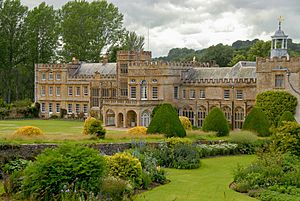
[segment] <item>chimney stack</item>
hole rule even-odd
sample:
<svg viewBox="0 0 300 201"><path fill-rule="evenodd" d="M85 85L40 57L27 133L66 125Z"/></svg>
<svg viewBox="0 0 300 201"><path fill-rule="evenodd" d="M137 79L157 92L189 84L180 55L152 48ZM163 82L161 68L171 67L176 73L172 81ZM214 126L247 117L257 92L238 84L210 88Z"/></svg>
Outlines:
<svg viewBox="0 0 300 201"><path fill-rule="evenodd" d="M104 65L108 63L108 55L106 53L104 56L103 54L102 64Z"/></svg>

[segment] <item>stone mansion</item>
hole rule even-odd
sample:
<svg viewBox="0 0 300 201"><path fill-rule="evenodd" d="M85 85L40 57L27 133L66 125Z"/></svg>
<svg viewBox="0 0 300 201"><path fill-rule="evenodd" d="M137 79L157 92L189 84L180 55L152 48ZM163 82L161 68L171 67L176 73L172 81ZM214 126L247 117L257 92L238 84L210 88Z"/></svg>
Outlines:
<svg viewBox="0 0 300 201"><path fill-rule="evenodd" d="M109 63L105 60L101 63L82 63L75 59L69 64L35 64L35 101L41 103L41 116L47 118L53 115L59 115L61 108L66 108L68 115L88 114L92 110L102 115L104 125L120 127L148 126L151 120L151 112L156 105L167 102L173 104L178 110L179 115L188 117L195 127L201 127L206 116L213 107L221 108L233 129L241 128L246 115L254 105L256 94L268 90L278 89L288 91L300 100L300 58L290 58L287 51L287 36L281 29L281 22L279 22L279 28L272 37L271 58L257 58L255 62L241 61L232 67L216 67L209 64L200 64L195 61L188 63L151 62L151 52L145 51L141 52L123 51L118 51L116 63ZM300 110L297 106L296 117L299 121Z"/></svg>

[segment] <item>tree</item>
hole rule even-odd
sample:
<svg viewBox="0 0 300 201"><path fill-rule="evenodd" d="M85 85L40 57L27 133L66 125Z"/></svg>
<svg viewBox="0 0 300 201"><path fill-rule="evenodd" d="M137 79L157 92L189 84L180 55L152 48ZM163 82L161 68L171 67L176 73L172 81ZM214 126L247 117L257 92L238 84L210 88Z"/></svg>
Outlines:
<svg viewBox="0 0 300 201"><path fill-rule="evenodd" d="M201 61L206 62L214 60L219 66L224 67L228 66L233 56L234 50L231 46L220 44L219 44L215 46L211 46L203 51L203 55L201 57Z"/></svg>
<svg viewBox="0 0 300 201"><path fill-rule="evenodd" d="M245 61L246 59L246 57L244 55L240 54L236 54L231 60L228 65L231 66L233 66L240 61Z"/></svg>
<svg viewBox="0 0 300 201"><path fill-rule="evenodd" d="M260 108L254 107L249 113L247 116L243 125L243 130L248 130L256 132L259 136L267 136L270 134L269 127L270 129L270 124L268 119L266 115L264 114Z"/></svg>
<svg viewBox="0 0 300 201"><path fill-rule="evenodd" d="M145 38L143 36L139 36L134 32L127 32L126 36L125 37L125 43L123 45L123 49L125 50L132 51L136 51L138 52L143 50L144 42Z"/></svg>
<svg viewBox="0 0 300 201"><path fill-rule="evenodd" d="M62 31L62 38L64 43L63 52L66 60L70 60L72 57L76 57L83 61L94 62L98 62L100 57L100 53L105 46L112 46L117 43L124 32L122 26L123 16L114 5L105 1L94 1L90 3L85 1L70 1L63 6L61 12L61 17L62 21L61 25Z"/></svg>
<svg viewBox="0 0 300 201"><path fill-rule="evenodd" d="M215 134L218 136L227 136L229 133L229 127L228 123L224 114L221 110L220 108L214 107L209 113L205 119L202 128L202 130L207 132L210 131L214 131L218 132Z"/></svg>
<svg viewBox="0 0 300 201"><path fill-rule="evenodd" d="M26 57L26 49L24 44L26 43L24 36L26 30L24 24L25 18L28 12L28 8L20 4L20 0L6 0L2 5L0 11L0 46L1 52L0 60L1 82L2 93L7 103L11 103L12 99L16 99L18 95L18 86L16 83L19 77L19 74L22 69L19 70L20 64L25 61ZM15 90L13 93L13 88Z"/></svg>
<svg viewBox="0 0 300 201"><path fill-rule="evenodd" d="M175 136L180 137L184 137L186 136L186 132L180 121L177 113L173 106L171 104L165 103L160 106L150 123L150 124L147 130L147 133L152 134L159 133L163 134L167 137L173 137Z"/></svg>
<svg viewBox="0 0 300 201"><path fill-rule="evenodd" d="M297 98L285 91L267 91L261 93L256 96L256 107L260 107L262 110L267 116L269 120L272 125L276 126L278 121L280 117L285 111L290 111L294 115L297 104Z"/></svg>
<svg viewBox="0 0 300 201"><path fill-rule="evenodd" d="M247 60L251 61L255 61L256 59L256 57L263 57L265 58L270 56L271 42L272 41L266 41L258 40L255 44L251 46L250 50L247 53Z"/></svg>
<svg viewBox="0 0 300 201"><path fill-rule="evenodd" d="M284 125L284 122L296 122L296 121L293 114L289 111L285 111L281 116L278 122L278 125L279 127Z"/></svg>

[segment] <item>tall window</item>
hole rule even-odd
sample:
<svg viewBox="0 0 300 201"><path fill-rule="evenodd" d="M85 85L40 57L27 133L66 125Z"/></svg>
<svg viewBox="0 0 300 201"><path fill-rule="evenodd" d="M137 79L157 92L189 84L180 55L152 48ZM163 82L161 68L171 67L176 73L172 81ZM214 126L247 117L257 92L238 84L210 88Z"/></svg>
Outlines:
<svg viewBox="0 0 300 201"><path fill-rule="evenodd" d="M182 98L185 99L186 97L186 89L182 89Z"/></svg>
<svg viewBox="0 0 300 201"><path fill-rule="evenodd" d="M243 90L237 90L236 93L236 99L239 100L243 100Z"/></svg>
<svg viewBox="0 0 300 201"><path fill-rule="evenodd" d="M195 89L190 89L190 99L195 99L196 95L195 94Z"/></svg>
<svg viewBox="0 0 300 201"><path fill-rule="evenodd" d="M150 113L148 111L144 111L141 116L141 125L145 127L148 127L150 123Z"/></svg>
<svg viewBox="0 0 300 201"><path fill-rule="evenodd" d="M107 98L109 97L109 89L107 88L102 88L102 97Z"/></svg>
<svg viewBox="0 0 300 201"><path fill-rule="evenodd" d="M42 80L46 80L46 73L42 73Z"/></svg>
<svg viewBox="0 0 300 201"><path fill-rule="evenodd" d="M79 114L80 112L80 104L76 104L75 109L76 113Z"/></svg>
<svg viewBox="0 0 300 201"><path fill-rule="evenodd" d="M128 89L127 82L121 82L120 84L120 88L121 96L128 96Z"/></svg>
<svg viewBox="0 0 300 201"><path fill-rule="evenodd" d="M49 111L48 109L49 113L51 113L53 112L53 103L49 103L49 109L48 107Z"/></svg>
<svg viewBox="0 0 300 201"><path fill-rule="evenodd" d="M43 114L46 110L45 107L45 103L41 103L41 111Z"/></svg>
<svg viewBox="0 0 300 201"><path fill-rule="evenodd" d="M179 92L178 94L179 90L178 86L175 86L174 89L174 99L178 99L179 97Z"/></svg>
<svg viewBox="0 0 300 201"><path fill-rule="evenodd" d="M81 87L76 87L76 96L80 96L81 89L79 88Z"/></svg>
<svg viewBox="0 0 300 201"><path fill-rule="evenodd" d="M49 96L53 96L53 86L49 86Z"/></svg>
<svg viewBox="0 0 300 201"><path fill-rule="evenodd" d="M224 106L226 107L223 107L223 112L228 122L231 122L231 110L228 106Z"/></svg>
<svg viewBox="0 0 300 201"><path fill-rule="evenodd" d="M49 75L49 80L53 80L53 72L50 72Z"/></svg>
<svg viewBox="0 0 300 201"><path fill-rule="evenodd" d="M56 113L60 113L60 103L56 103Z"/></svg>
<svg viewBox="0 0 300 201"><path fill-rule="evenodd" d="M61 80L61 75L58 71L56 74L56 80Z"/></svg>
<svg viewBox="0 0 300 201"><path fill-rule="evenodd" d="M45 86L41 86L41 96L45 96L46 92Z"/></svg>
<svg viewBox="0 0 300 201"><path fill-rule="evenodd" d="M200 94L199 98L201 99L205 99L206 95L205 93L205 89L200 89L200 93L199 96Z"/></svg>
<svg viewBox="0 0 300 201"><path fill-rule="evenodd" d="M136 99L136 87L135 86L131 86L130 89L130 98L132 99Z"/></svg>
<svg viewBox="0 0 300 201"><path fill-rule="evenodd" d="M92 102L91 100L92 107L99 107L99 89L98 88L94 88L90 91L92 92L91 96L92 94Z"/></svg>
<svg viewBox="0 0 300 201"><path fill-rule="evenodd" d="M229 99L230 97L230 90L224 90L224 99Z"/></svg>
<svg viewBox="0 0 300 201"><path fill-rule="evenodd" d="M152 87L152 98L154 99L158 99L158 87Z"/></svg>
<svg viewBox="0 0 300 201"><path fill-rule="evenodd" d="M56 96L60 96L61 89L60 86L57 86L56 89Z"/></svg>
<svg viewBox="0 0 300 201"><path fill-rule="evenodd" d="M146 80L142 80L141 85L141 100L147 100L147 84Z"/></svg>
<svg viewBox="0 0 300 201"><path fill-rule="evenodd" d="M114 87L112 90L112 97L116 97L117 95L116 91L117 93L117 91Z"/></svg>
<svg viewBox="0 0 300 201"><path fill-rule="evenodd" d="M83 106L83 111L86 115L88 112L88 106L89 105L85 104Z"/></svg>
<svg viewBox="0 0 300 201"><path fill-rule="evenodd" d="M120 70L122 74L127 74L128 72L128 65L126 64L120 64Z"/></svg>
<svg viewBox="0 0 300 201"><path fill-rule="evenodd" d="M275 75L275 87L278 88L284 88L284 75Z"/></svg>
<svg viewBox="0 0 300 201"><path fill-rule="evenodd" d="M244 110L242 108L238 108L235 110L234 117L234 128L237 129L241 129L243 125L244 119Z"/></svg>
<svg viewBox="0 0 300 201"><path fill-rule="evenodd" d="M86 97L88 94L88 88L89 87L85 86L83 88L83 93Z"/></svg>
<svg viewBox="0 0 300 201"><path fill-rule="evenodd" d="M194 113L191 107L190 109L184 108L182 112L182 115L189 118L189 119L192 124L193 126L194 124Z"/></svg>
<svg viewBox="0 0 300 201"><path fill-rule="evenodd" d="M204 120L206 116L206 111L205 107L201 106L198 111L198 126L201 127L203 126Z"/></svg>
<svg viewBox="0 0 300 201"><path fill-rule="evenodd" d="M68 113L71 114L72 112L72 104L68 104Z"/></svg>
<svg viewBox="0 0 300 201"><path fill-rule="evenodd" d="M74 87L70 86L68 88L68 95L71 96L73 95L73 88Z"/></svg>

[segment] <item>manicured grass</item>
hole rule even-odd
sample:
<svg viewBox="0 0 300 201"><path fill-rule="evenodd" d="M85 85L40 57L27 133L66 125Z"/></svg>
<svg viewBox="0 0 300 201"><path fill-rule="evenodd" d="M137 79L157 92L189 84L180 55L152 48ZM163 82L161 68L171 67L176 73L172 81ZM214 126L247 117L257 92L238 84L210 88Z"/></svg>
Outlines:
<svg viewBox="0 0 300 201"><path fill-rule="evenodd" d="M167 169L168 177L171 181L170 183L163 185L141 194L135 197L135 201L184 201L251 201L257 200L246 195L238 193L230 189L229 186L233 179L233 169L237 167L237 164L244 165L250 164L250 163L256 156L231 156L229 157L220 157L201 160L201 166L199 169L191 170L187 170Z"/></svg>

